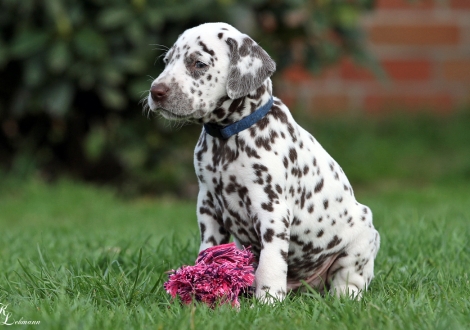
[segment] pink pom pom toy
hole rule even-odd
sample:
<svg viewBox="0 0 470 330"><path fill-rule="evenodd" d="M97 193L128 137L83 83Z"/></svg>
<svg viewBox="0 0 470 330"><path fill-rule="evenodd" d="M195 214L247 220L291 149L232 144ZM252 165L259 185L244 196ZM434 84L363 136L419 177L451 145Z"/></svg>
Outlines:
<svg viewBox="0 0 470 330"><path fill-rule="evenodd" d="M213 308L219 303L222 304L229 302L234 306L239 307L238 297L240 292L244 291L254 283L254 270L252 264L255 259L252 253L247 249L239 250L234 243L230 243L208 248L200 252L194 266L183 266L177 270L170 271L169 279L164 285L165 290L174 298L178 295L184 304L190 304L193 299L204 302Z"/></svg>

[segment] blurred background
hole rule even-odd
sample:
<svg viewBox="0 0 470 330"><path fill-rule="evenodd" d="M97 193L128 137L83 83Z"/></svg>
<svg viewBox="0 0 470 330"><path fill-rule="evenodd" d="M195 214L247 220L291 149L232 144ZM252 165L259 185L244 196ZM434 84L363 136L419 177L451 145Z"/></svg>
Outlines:
<svg viewBox="0 0 470 330"><path fill-rule="evenodd" d="M224 21L230 23L256 40L277 62L278 70L273 77L275 94L283 99L300 123L315 136L342 166L355 187L373 189L379 187L470 181L470 0L143 0L47 0L2 0L0 4L0 178L37 179L50 183L64 177L114 187L122 196L169 195L192 199L198 191L192 163L192 153L201 128L193 124L178 128L162 119L144 116L140 102L147 94L151 81L161 73L163 48L171 45L184 30L204 22Z"/></svg>

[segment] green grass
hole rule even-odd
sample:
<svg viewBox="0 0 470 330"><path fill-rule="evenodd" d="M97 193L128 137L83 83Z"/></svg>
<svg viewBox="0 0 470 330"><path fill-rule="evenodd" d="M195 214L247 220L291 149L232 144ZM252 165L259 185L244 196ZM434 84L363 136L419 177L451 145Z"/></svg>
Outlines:
<svg viewBox="0 0 470 330"><path fill-rule="evenodd" d="M50 186L35 180L16 182L6 180L0 189L0 303L7 304L12 320L40 321L41 325L29 325L30 328L59 329L366 329L468 329L470 322L470 185L466 182L450 184L436 184L422 188L391 189L377 188L360 192L358 198L374 210L375 224L381 234L382 244L376 263L376 278L361 302L319 296L314 292L290 295L285 301L273 307L260 305L254 300L242 299L240 311L225 307L211 310L200 304L183 307L172 301L162 288L167 270L195 262L198 245L197 229L193 202L144 198L132 201L122 201L110 191L64 180Z"/></svg>

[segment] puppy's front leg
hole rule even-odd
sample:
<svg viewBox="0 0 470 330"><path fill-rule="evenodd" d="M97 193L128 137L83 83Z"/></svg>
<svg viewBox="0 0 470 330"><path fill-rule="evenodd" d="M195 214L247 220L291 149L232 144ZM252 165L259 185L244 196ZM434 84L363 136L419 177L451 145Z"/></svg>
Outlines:
<svg viewBox="0 0 470 330"><path fill-rule="evenodd" d="M214 195L205 189L200 189L198 196L197 211L198 224L200 230L201 242L199 252L213 246L228 243L231 235L225 229L221 218L217 214L214 201Z"/></svg>
<svg viewBox="0 0 470 330"><path fill-rule="evenodd" d="M287 272L288 266L287 262L290 236L290 219L287 213L284 214L277 211L267 214L263 214L258 223L254 223L258 229L261 240L261 249L258 267L255 274L256 292L256 297L262 301L268 303L273 303L277 300L283 300L286 294L287 280Z"/></svg>

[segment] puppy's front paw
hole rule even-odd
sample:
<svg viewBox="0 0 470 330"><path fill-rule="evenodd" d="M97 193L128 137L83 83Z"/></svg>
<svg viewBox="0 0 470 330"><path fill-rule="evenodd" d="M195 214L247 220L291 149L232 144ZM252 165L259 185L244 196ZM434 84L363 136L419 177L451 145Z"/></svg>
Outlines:
<svg viewBox="0 0 470 330"><path fill-rule="evenodd" d="M264 304L273 305L276 303L280 302L285 299L286 293L283 289L272 291L270 287L266 286L262 286L261 288L257 288L256 293L256 297L260 302Z"/></svg>

